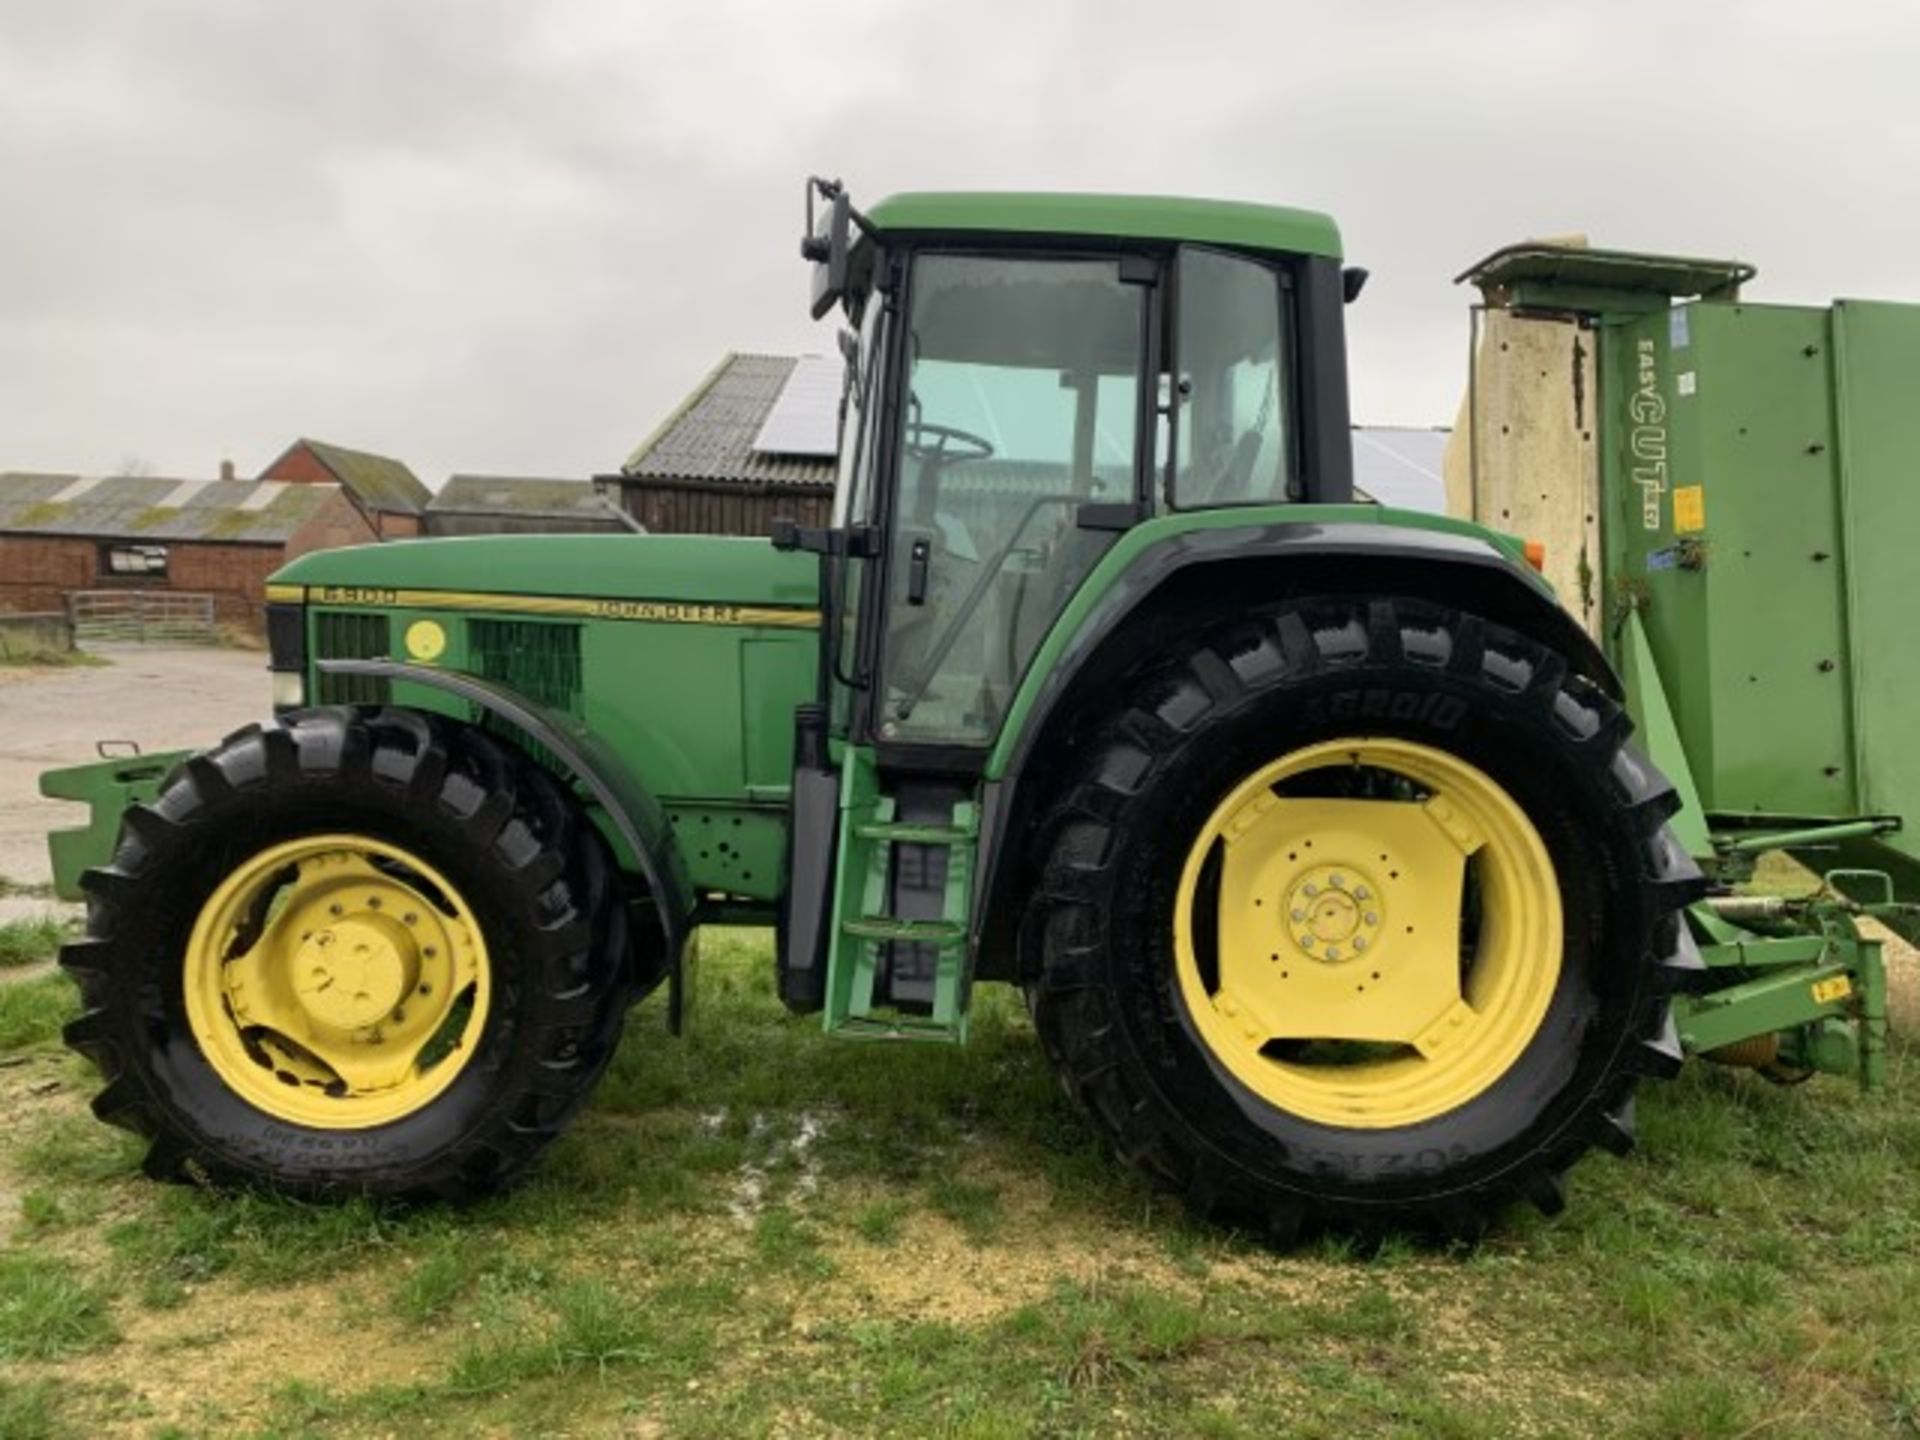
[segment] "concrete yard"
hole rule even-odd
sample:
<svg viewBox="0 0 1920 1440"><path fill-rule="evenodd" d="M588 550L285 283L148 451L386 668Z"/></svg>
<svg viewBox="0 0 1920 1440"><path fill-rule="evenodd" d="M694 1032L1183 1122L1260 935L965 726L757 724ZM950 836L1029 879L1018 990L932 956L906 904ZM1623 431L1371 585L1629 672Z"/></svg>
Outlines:
<svg viewBox="0 0 1920 1440"><path fill-rule="evenodd" d="M48 767L92 761L98 740L128 740L149 751L208 744L236 728L271 714L266 657L261 651L220 648L171 649L128 647L105 652L106 665L55 668L0 667L0 878L24 885L40 885L51 879L45 843L47 830L84 818L82 808L39 797L37 775Z"/></svg>

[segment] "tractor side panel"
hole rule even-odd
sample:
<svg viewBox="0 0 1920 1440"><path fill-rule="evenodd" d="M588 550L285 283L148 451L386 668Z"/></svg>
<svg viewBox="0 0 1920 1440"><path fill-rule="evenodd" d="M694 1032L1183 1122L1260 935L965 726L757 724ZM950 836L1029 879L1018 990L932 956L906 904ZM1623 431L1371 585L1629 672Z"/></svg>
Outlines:
<svg viewBox="0 0 1920 1440"><path fill-rule="evenodd" d="M1920 711L1920 662L1916 662L1913 612L1920 595L1920 407L1915 404L1914 377L1920 374L1920 305L1843 301L1833 308L1837 401L1841 439L1839 467L1853 707L1862 803L1867 810L1904 816L1909 827L1885 842L1920 860L1920 748L1913 743L1912 717Z"/></svg>

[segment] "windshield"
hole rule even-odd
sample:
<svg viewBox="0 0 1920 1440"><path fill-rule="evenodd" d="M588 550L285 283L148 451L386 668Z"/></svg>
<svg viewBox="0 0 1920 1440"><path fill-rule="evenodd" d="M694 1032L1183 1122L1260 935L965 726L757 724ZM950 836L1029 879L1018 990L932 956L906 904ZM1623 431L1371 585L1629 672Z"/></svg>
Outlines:
<svg viewBox="0 0 1920 1440"><path fill-rule="evenodd" d="M913 265L898 466L900 489L890 538L883 736L977 744L991 739L1032 654L1076 586L1114 536L1076 527L1080 505L1133 498L1146 288L1121 280L1119 259L922 254Z"/></svg>

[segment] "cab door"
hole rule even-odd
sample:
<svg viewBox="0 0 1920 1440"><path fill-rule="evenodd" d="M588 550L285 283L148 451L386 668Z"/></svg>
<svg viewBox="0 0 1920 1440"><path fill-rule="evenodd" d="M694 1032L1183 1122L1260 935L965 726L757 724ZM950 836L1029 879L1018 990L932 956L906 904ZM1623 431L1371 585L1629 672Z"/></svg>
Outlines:
<svg viewBox="0 0 1920 1440"><path fill-rule="evenodd" d="M884 522L887 562L873 728L881 742L973 748L990 745L1034 652L1060 611L1141 503L1142 435L1151 431L1147 374L1158 265L1143 255L921 251L913 259L903 311L897 417L890 439L895 486Z"/></svg>

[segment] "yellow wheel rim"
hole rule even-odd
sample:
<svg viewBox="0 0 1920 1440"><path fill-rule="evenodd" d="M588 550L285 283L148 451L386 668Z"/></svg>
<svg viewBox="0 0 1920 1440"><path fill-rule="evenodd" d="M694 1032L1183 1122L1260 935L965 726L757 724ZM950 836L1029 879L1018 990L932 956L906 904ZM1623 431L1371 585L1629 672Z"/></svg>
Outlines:
<svg viewBox="0 0 1920 1440"><path fill-rule="evenodd" d="M1410 1126L1458 1108L1491 1088L1514 1064L1539 1029L1559 981L1564 934L1558 877L1538 830L1504 788L1480 769L1442 750L1398 739L1350 739L1296 750L1249 776L1212 812L1187 856L1176 899L1175 954L1179 990L1202 1041L1228 1070L1264 1101L1307 1120L1351 1129Z"/></svg>
<svg viewBox="0 0 1920 1440"><path fill-rule="evenodd" d="M202 1054L231 1090L250 1105L282 1121L324 1129L358 1129L388 1123L420 1110L444 1092L470 1061L488 1016L491 974L484 939L465 901L441 874L401 847L363 836L327 833L265 848L233 869L203 904L188 940L183 966L188 1020Z"/></svg>

